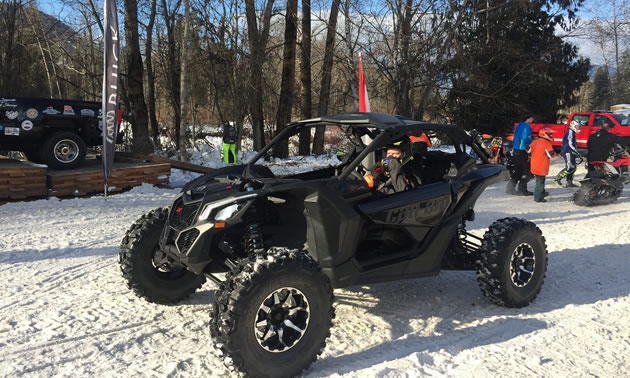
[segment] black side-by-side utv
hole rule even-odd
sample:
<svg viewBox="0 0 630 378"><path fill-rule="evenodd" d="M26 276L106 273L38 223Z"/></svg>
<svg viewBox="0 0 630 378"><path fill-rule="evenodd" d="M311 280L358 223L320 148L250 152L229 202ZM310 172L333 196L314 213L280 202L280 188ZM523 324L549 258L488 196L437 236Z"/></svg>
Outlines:
<svg viewBox="0 0 630 378"><path fill-rule="evenodd" d="M310 365L324 349L334 316L333 289L353 285L437 275L442 269L475 270L482 292L494 303L509 307L522 307L530 303L540 291L547 270L547 249L541 231L532 223L518 218L504 218L493 223L482 238L468 233L464 225L475 217L473 206L485 188L506 178L506 167L488 163L488 154L475 131L469 133L455 126L421 122L398 116L378 113L347 113L291 123L247 164L220 169L192 181L183 188L169 208L156 209L141 217L128 231L121 244L120 261L123 274L131 289L139 296L156 303L174 303L194 293L208 278L218 284L217 299L211 312L210 332L227 365L255 377L295 376ZM268 166L274 161L265 161L270 152L288 138L291 142L301 132L309 132L318 126L326 128L325 138L328 148L344 150L337 165L278 178ZM406 174L415 176L404 191L388 194L375 190L364 178L385 155L384 149L391 145L407 146L400 163L415 167ZM443 146L414 154L410 138L424 133L439 138ZM477 159L471 158L470 148L476 153Z"/></svg>

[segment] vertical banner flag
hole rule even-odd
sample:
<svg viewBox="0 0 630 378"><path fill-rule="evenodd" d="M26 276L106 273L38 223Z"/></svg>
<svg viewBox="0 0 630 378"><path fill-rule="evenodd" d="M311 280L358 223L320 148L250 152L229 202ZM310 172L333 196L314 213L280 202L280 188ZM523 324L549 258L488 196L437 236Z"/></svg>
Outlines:
<svg viewBox="0 0 630 378"><path fill-rule="evenodd" d="M364 77L362 65L362 56L359 52L359 112L370 112L370 104Z"/></svg>
<svg viewBox="0 0 630 378"><path fill-rule="evenodd" d="M359 112L371 112L369 100L363 72L362 63L362 56L359 51ZM375 163L375 158L374 153L370 153L362 162L363 165L367 167L373 167ZM366 145L369 145L373 140L366 134L361 137L362 142Z"/></svg>
<svg viewBox="0 0 630 378"><path fill-rule="evenodd" d="M118 129L118 66L119 44L118 26L116 0L104 0L104 69L102 103L103 145L102 154L105 191L105 196L107 196L108 179L111 173L114 156L114 152Z"/></svg>

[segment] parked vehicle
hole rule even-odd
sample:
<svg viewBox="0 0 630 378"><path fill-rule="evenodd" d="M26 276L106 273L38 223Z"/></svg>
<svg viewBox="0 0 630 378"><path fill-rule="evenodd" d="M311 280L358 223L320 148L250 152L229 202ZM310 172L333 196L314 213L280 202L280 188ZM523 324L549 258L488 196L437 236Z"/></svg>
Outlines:
<svg viewBox="0 0 630 378"><path fill-rule="evenodd" d="M554 148L559 150L562 145L562 140L565 133L568 129L571 121L575 120L581 125L580 132L576 134L577 148L586 148L586 144L589 136L599 130L606 119L613 126L609 132L622 136L630 136L630 118L625 115L602 111L595 112L577 112L570 115L566 124L550 124L534 123L530 124L533 135L537 135L538 131L544 128L548 128L552 130L553 134L553 139L552 144ZM517 123L513 125L516 127Z"/></svg>
<svg viewBox="0 0 630 378"><path fill-rule="evenodd" d="M208 278L218 284L210 322L210 332L228 367L255 377L295 376L311 364L324 349L334 315L333 288L416 277L434 276L442 270L474 270L482 292L494 303L508 307L524 307L534 299L541 289L547 269L547 249L540 229L533 222L511 217L496 220L482 238L466 232L466 222L475 219L474 205L486 187L506 179L507 171L502 165L491 164L475 133L468 134L456 126L424 123L398 116L375 113L347 113L291 123L246 165L225 167L196 179L185 185L169 208L158 208L143 216L132 225L121 243L119 260L124 278L135 294L151 302L174 303L194 293ZM316 127L333 128L343 137L339 145L348 146L340 165L277 178L262 162L274 146ZM423 133L439 132L443 145L451 145L453 149L430 150L418 158L421 182L404 191L388 195L371 189L364 178L370 167L364 165L366 161L381 161L385 149ZM474 160L466 152L472 148L480 158ZM369 146L364 144L362 136L370 136Z"/></svg>
<svg viewBox="0 0 630 378"><path fill-rule="evenodd" d="M624 185L630 183L630 176L628 172L628 166L630 166L630 153L629 148L622 148L617 146L612 153L613 161L608 161L590 162L596 169L588 173L580 183L581 185L578 191L574 195L574 202L580 206L589 206L607 204L611 203L617 200L623 191Z"/></svg>
<svg viewBox="0 0 630 378"><path fill-rule="evenodd" d="M70 169L78 166L84 160L88 146L102 145L102 127L101 112L102 106L100 102L18 97L0 97L0 150L22 151L30 161L45 164L54 169ZM122 136L119 132L118 144L122 141Z"/></svg>

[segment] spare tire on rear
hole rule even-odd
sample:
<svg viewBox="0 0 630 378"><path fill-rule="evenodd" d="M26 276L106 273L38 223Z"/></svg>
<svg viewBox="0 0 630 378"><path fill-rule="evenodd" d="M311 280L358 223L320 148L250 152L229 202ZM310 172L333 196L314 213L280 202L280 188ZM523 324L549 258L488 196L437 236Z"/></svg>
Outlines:
<svg viewBox="0 0 630 378"><path fill-rule="evenodd" d="M85 158L87 149L86 144L80 136L72 132L64 131L51 133L42 146L40 151L40 155L43 163L54 169L72 169L80 165Z"/></svg>

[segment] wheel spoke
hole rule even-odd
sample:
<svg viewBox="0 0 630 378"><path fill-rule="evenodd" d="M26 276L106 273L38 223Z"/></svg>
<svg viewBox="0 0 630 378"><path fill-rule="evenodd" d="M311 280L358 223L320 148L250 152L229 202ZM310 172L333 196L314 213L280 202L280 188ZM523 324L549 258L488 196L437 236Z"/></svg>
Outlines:
<svg viewBox="0 0 630 378"><path fill-rule="evenodd" d="M518 267L520 268L520 270L529 274L532 274L533 270L529 271L531 270L524 269L526 268L522 266Z"/></svg>
<svg viewBox="0 0 630 378"><path fill-rule="evenodd" d="M263 338L263 341L266 341L272 337L276 335L276 331L274 326L271 326L267 331L265 334Z"/></svg>
<svg viewBox="0 0 630 378"><path fill-rule="evenodd" d="M283 324L292 329L293 329L298 332L304 332L304 330L299 328L288 319L286 319Z"/></svg>
<svg viewBox="0 0 630 378"><path fill-rule="evenodd" d="M295 302L295 298L294 300L293 295L290 291L289 293L281 305L285 308L291 307Z"/></svg>
<svg viewBox="0 0 630 378"><path fill-rule="evenodd" d="M261 321L257 323L256 322L256 326L257 328L264 327L268 324L268 322L266 319Z"/></svg>
<svg viewBox="0 0 630 378"><path fill-rule="evenodd" d="M270 308L263 303L260 307L260 311L261 310L267 314L269 314L271 310Z"/></svg>
<svg viewBox="0 0 630 378"><path fill-rule="evenodd" d="M279 297L277 292L276 291L273 295L274 304L279 304L280 302Z"/></svg>
<svg viewBox="0 0 630 378"><path fill-rule="evenodd" d="M277 329L278 338L280 343L285 347L287 347L283 339L283 328L281 327Z"/></svg>
<svg viewBox="0 0 630 378"><path fill-rule="evenodd" d="M288 314L291 316L295 315L298 311L306 311L306 309L302 307L296 307L288 310Z"/></svg>

